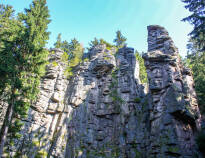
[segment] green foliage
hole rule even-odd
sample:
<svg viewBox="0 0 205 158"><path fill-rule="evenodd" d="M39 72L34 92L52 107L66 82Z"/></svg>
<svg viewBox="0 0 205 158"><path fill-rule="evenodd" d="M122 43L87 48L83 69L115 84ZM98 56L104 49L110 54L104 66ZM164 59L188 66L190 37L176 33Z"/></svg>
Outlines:
<svg viewBox="0 0 205 158"><path fill-rule="evenodd" d="M114 48L114 46L103 39L102 38L99 40L99 44L105 44L106 45L106 49L110 50L113 46Z"/></svg>
<svg viewBox="0 0 205 158"><path fill-rule="evenodd" d="M205 70L205 52L201 52L197 51L196 46L197 45L192 45L191 47L189 43L189 52L186 59L184 59L184 62L186 66L192 69L194 81L195 83L195 88L198 100L198 102L200 109L201 113L204 114L205 112Z"/></svg>
<svg viewBox="0 0 205 158"><path fill-rule="evenodd" d="M190 40L187 46L188 46L188 52L187 57L185 61L186 65L187 66L192 69L195 83L195 89L197 94L198 100L199 105L201 113L204 114L205 112L205 70L205 28L205 4L204 0L181 0L186 4L185 8L189 10L191 13L191 15L183 19L183 21L187 21L194 26L193 30L190 34Z"/></svg>
<svg viewBox="0 0 205 158"><path fill-rule="evenodd" d="M20 138L21 136L18 132L22 126L19 120L25 118L27 114L30 104L34 103L37 97L39 90L40 78L45 72L45 66L47 62L47 58L48 52L44 47L49 37L49 32L47 32L47 26L50 21L49 18L49 13L48 9L46 5L46 0L33 0L32 4L31 4L29 9L25 9L25 13L21 13L14 17L14 12L11 6L0 5L0 46L0 77L1 81L0 88L0 95L3 93L7 96L5 100L9 105L7 110L8 112L4 121L3 129L1 129L1 133L8 134L8 133L4 132L6 126L9 126L9 133L10 138Z"/></svg>
<svg viewBox="0 0 205 158"><path fill-rule="evenodd" d="M168 151L172 153L178 153L180 151L178 147L174 146L175 147L170 146L169 148L168 146Z"/></svg>
<svg viewBox="0 0 205 158"><path fill-rule="evenodd" d="M114 39L114 43L116 43L117 48L121 48L125 46L126 46L126 42L127 38L125 38L122 34L120 30L119 29L116 33L116 38Z"/></svg>
<svg viewBox="0 0 205 158"><path fill-rule="evenodd" d="M23 13L19 14L19 19L25 24L25 28L24 41L26 45L26 50L25 50L27 54L26 60L29 61L29 65L27 66L25 70L31 72L24 74L25 78L24 82L31 85L30 88L30 99L35 100L39 90L38 86L39 86L41 76L43 76L45 72L45 66L47 63L47 59L48 51L44 49L45 43L46 45L48 38L49 40L49 32L47 32L49 22L50 24L48 7L46 5L46 0L34 0L31 5L29 9L25 9L25 14Z"/></svg>
<svg viewBox="0 0 205 158"><path fill-rule="evenodd" d="M68 62L69 56L65 51L61 57L61 61L66 62Z"/></svg>
<svg viewBox="0 0 205 158"><path fill-rule="evenodd" d="M141 101L141 99L137 97L133 100L137 103L140 103Z"/></svg>
<svg viewBox="0 0 205 158"><path fill-rule="evenodd" d="M88 62L89 60L90 59L87 58L83 59L83 62Z"/></svg>
<svg viewBox="0 0 205 158"><path fill-rule="evenodd" d="M185 60L185 65L190 68L192 69L194 81L195 83L195 88L197 96L198 102L199 107L202 114L205 114L205 70L205 52L200 52L197 48L196 42L191 43L190 41L189 46L189 52L186 59Z"/></svg>
<svg viewBox="0 0 205 158"><path fill-rule="evenodd" d="M54 44L55 48L61 48L62 47L61 34L60 32L57 37L57 40Z"/></svg>
<svg viewBox="0 0 205 158"><path fill-rule="evenodd" d="M142 83L147 83L148 82L146 68L144 64L144 60L141 55L141 53L140 55L138 51L135 52L136 59L139 63L139 68L140 68L139 72L140 70L139 75L140 79Z"/></svg>
<svg viewBox="0 0 205 158"><path fill-rule="evenodd" d="M68 54L69 54L70 49L70 45L69 44L66 40L62 41L61 36L61 34L58 34L57 39L58 40L54 43L54 47L57 48L59 48Z"/></svg>
<svg viewBox="0 0 205 158"><path fill-rule="evenodd" d="M100 39L94 38L94 40L89 43L90 48L89 46L88 50L89 50L93 49L95 46L100 45L104 45L105 44L106 45L106 49L111 50L111 48L115 47L115 46L109 43L103 39L101 37Z"/></svg>
<svg viewBox="0 0 205 158"><path fill-rule="evenodd" d="M38 151L38 152L35 156L35 158L46 158L48 154L45 150L42 150Z"/></svg>
<svg viewBox="0 0 205 158"><path fill-rule="evenodd" d="M112 81L109 87L111 89L111 93L110 91L109 95L112 99L115 104L119 106L117 107L120 111L120 105L126 102L119 96L117 89L118 83L117 75L116 77L117 70L114 70L112 73Z"/></svg>
<svg viewBox="0 0 205 158"><path fill-rule="evenodd" d="M100 44L98 39L95 37L94 40L89 43L90 48L92 48Z"/></svg>
<svg viewBox="0 0 205 158"><path fill-rule="evenodd" d="M62 61L67 64L66 68L64 72L64 75L69 79L72 75L73 77L73 68L80 64L82 62L82 58L84 50L80 43L74 38L74 40L73 38L69 44L68 42L68 51L69 49L68 53L66 52L64 52L61 58Z"/></svg>
<svg viewBox="0 0 205 158"><path fill-rule="evenodd" d="M54 67L58 66L58 63L55 61L53 61L52 64Z"/></svg>
<svg viewBox="0 0 205 158"><path fill-rule="evenodd" d="M205 1L203 0L182 0L182 2L186 3L185 8L189 10L191 13L191 15L183 19L183 21L187 21L194 26L194 28L190 34L192 40L194 40L197 44L199 50L201 51L205 51Z"/></svg>

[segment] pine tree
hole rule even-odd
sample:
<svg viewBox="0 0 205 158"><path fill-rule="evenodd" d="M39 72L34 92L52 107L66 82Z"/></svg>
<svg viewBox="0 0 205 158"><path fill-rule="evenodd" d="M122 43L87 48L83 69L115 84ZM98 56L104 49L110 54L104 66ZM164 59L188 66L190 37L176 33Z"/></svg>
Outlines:
<svg viewBox="0 0 205 158"><path fill-rule="evenodd" d="M30 72L26 81L28 83L31 85L31 92L30 99L35 100L37 95L39 91L38 88L40 81L40 77L45 73L44 68L47 62L47 59L48 51L44 48L46 43L49 38L49 32L47 31L48 25L50 22L49 17L50 17L48 8L46 5L46 0L33 0L32 4L31 4L29 9L25 9L25 14L19 14L19 16L22 21L25 25L26 27L24 40L26 45L25 49L27 57L28 62L29 60L29 65L26 70L26 71Z"/></svg>
<svg viewBox="0 0 205 158"><path fill-rule="evenodd" d="M5 117L2 128L1 127L0 138L0 157L2 156L3 152L3 148L6 141L8 132L9 132L9 127L11 130L12 119L17 113L24 115L23 111L26 107L24 106L19 112L16 110L15 112L16 107L21 106L23 102L21 96L21 92L20 90L23 86L20 75L22 66L25 62L23 58L22 47L22 42L21 38L23 37L24 31L22 30L24 27L22 23L15 18L14 17L14 11L11 6L7 6L1 5L0 8L0 44L0 76L1 80L0 89L0 95L4 95L4 100L2 101L8 103L7 111ZM20 136L16 133L12 136L18 138ZM19 121L16 118L15 122ZM16 130L19 127L15 127Z"/></svg>
<svg viewBox="0 0 205 158"><path fill-rule="evenodd" d="M69 54L69 44L65 39L62 43L61 48L62 50L68 54Z"/></svg>
<svg viewBox="0 0 205 158"><path fill-rule="evenodd" d="M126 46L126 40L127 40L122 34L120 30L119 29L116 33L116 38L114 39L114 43L116 43L116 45L118 48L122 48L122 47Z"/></svg>
<svg viewBox="0 0 205 158"><path fill-rule="evenodd" d="M84 53L84 49L82 45L78 42L78 40L74 38L75 39L72 39L70 43L68 43L69 48L68 51L68 55L65 51L64 59L65 58L66 58L66 61L65 59L64 60L67 64L67 65L64 75L68 77L66 78L71 78L69 77L73 76L73 68L77 66L81 63L83 54Z"/></svg>
<svg viewBox="0 0 205 158"><path fill-rule="evenodd" d="M89 46L89 48L87 48L88 50L89 51L99 44L99 41L95 36L94 40L90 41Z"/></svg>
<svg viewBox="0 0 205 158"><path fill-rule="evenodd" d="M78 46L79 48L80 43L79 42L76 38L71 39L71 42L69 44L69 51L74 51Z"/></svg>
<svg viewBox="0 0 205 158"><path fill-rule="evenodd" d="M192 40L197 43L199 51L205 51L205 1L203 0L182 0L185 4L186 2L185 8L189 10L192 14L189 16L183 19L183 21L187 21L194 26L194 28L192 32L190 34Z"/></svg>
<svg viewBox="0 0 205 158"><path fill-rule="evenodd" d="M188 64L187 65L192 69L195 83L195 89L197 94L199 106L202 113L205 113L205 70L205 20L205 1L203 0L182 0L185 4L186 2L185 8L189 10L191 13L191 15L183 19L183 21L187 21L194 26L193 30L190 34L190 41L188 45L188 51L187 58L186 60Z"/></svg>
<svg viewBox="0 0 205 158"><path fill-rule="evenodd" d="M89 46L92 48L98 45L99 43L99 41L95 36L94 40L89 43Z"/></svg>
<svg viewBox="0 0 205 158"><path fill-rule="evenodd" d="M89 43L90 48L89 46L88 50L89 50L93 49L95 46L100 45L104 45L105 44L106 45L106 49L111 49L112 47L116 47L115 46L109 43L102 38L98 39L95 37L94 40Z"/></svg>
<svg viewBox="0 0 205 158"><path fill-rule="evenodd" d="M69 50L70 62L69 64L73 67L79 64L82 60L83 52L84 50L82 46L77 40L77 39L74 38L74 40L73 38L69 44Z"/></svg>
<svg viewBox="0 0 205 158"><path fill-rule="evenodd" d="M59 33L57 37L57 39L56 43L54 43L55 48L62 48L62 42L61 37L61 33Z"/></svg>

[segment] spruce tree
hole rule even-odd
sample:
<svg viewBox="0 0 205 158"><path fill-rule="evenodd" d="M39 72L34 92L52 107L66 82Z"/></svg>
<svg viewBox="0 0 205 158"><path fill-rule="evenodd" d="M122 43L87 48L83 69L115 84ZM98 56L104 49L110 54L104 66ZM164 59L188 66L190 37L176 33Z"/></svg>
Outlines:
<svg viewBox="0 0 205 158"><path fill-rule="evenodd" d="M94 40L89 43L89 46L92 48L98 45L99 43L99 41L95 36Z"/></svg>
<svg viewBox="0 0 205 158"><path fill-rule="evenodd" d="M46 0L33 0L32 4L31 4L29 9L25 9L25 13L23 13L19 14L19 16L22 21L25 25L26 29L25 30L25 36L24 40L26 45L25 47L25 51L27 56L27 60L29 61L29 65L26 67L26 71L31 72L27 74L26 73L27 77L25 80L31 87L30 100L35 100L39 90L40 77L45 73L44 69L47 62L47 58L48 52L49 51L44 48L46 43L49 38L49 32L47 31L50 21L49 17L50 17L48 8L46 4Z"/></svg>
<svg viewBox="0 0 205 158"><path fill-rule="evenodd" d="M118 48L122 48L122 47L126 46L126 40L127 40L122 34L120 30L119 29L116 33L116 38L114 39L114 43L116 43L116 45Z"/></svg>
<svg viewBox="0 0 205 158"><path fill-rule="evenodd" d="M25 115L24 111L26 106L23 106L22 92L21 90L23 86L21 78L21 72L22 66L25 62L22 51L23 45L22 38L24 34L24 28L23 24L14 17L14 11L11 6L7 6L1 5L0 8L0 45L0 76L1 80L0 89L0 95L3 95L4 99L3 102L7 103L8 105L5 117L0 133L0 157L2 156L5 143L8 138L7 134L11 128L13 117L18 115ZM14 133L11 135L15 138L19 137L19 133ZM21 107L22 105L23 107L19 110L17 110L17 107ZM19 129L20 127L15 126L14 129ZM15 122L19 122L19 120L15 118Z"/></svg>
<svg viewBox="0 0 205 158"><path fill-rule="evenodd" d="M73 38L69 44L68 42L68 53L66 52L64 52L64 57L63 61L65 61L67 65L64 75L67 76L68 80L72 75L73 77L73 68L77 66L81 63L83 54L84 53L84 49L82 45L77 41L78 40L74 38L74 40Z"/></svg>
<svg viewBox="0 0 205 158"><path fill-rule="evenodd" d="M185 8L188 9L191 13L191 15L183 19L183 21L187 21L194 26L194 28L190 34L192 41L196 42L199 50L201 51L205 51L205 1L203 0L182 0L185 4L186 2Z"/></svg>
<svg viewBox="0 0 205 158"><path fill-rule="evenodd" d="M61 49L68 54L69 54L69 43L65 40L64 40L61 45Z"/></svg>
<svg viewBox="0 0 205 158"><path fill-rule="evenodd" d="M95 38L94 39L94 40L89 43L90 48L89 46L88 50L94 49L93 48L98 45L102 45L105 44L107 49L111 49L112 47L116 47L115 46L109 43L102 38L99 39Z"/></svg>
<svg viewBox="0 0 205 158"><path fill-rule="evenodd" d="M28 111L29 106L35 102L39 89L40 78L44 73L44 67L46 63L48 51L44 47L49 37L49 32L47 32L47 26L50 21L48 9L46 5L46 0L34 0L31 5L29 9L25 9L25 13L18 14L18 19L12 17L11 11L11 7L8 9L1 9L1 17L0 24L1 25L0 32L1 36L0 44L1 42L0 51L0 60L3 60L0 64L0 69L4 74L4 79L7 83L5 85L1 83L1 92L4 87L4 93L7 93L7 97L6 101L8 105L7 111L1 131L0 146L0 157L2 156L4 145L9 138L11 141L16 138L20 138L22 136L17 132L21 129L22 125L21 119L25 117ZM10 15L8 17L4 15Z"/></svg>
<svg viewBox="0 0 205 158"><path fill-rule="evenodd" d="M54 47L57 48L61 48L62 46L61 33L59 33L57 37L57 41L54 43Z"/></svg>
<svg viewBox="0 0 205 158"><path fill-rule="evenodd" d="M187 58L186 60L190 68L192 69L195 83L195 89L197 94L199 106L202 113L205 113L205 62L205 1L203 0L181 0L186 4L185 8L189 10L191 13L191 15L183 19L183 21L187 21L194 26L193 30L192 31L189 35L190 35L190 40L188 45L188 51Z"/></svg>

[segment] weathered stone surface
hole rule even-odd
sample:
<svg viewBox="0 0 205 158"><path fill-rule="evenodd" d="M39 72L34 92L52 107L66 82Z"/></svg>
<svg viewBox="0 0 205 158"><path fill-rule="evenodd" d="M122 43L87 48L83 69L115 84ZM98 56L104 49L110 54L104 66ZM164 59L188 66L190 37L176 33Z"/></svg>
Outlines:
<svg viewBox="0 0 205 158"><path fill-rule="evenodd" d="M3 122L6 115L6 110L7 112L8 104L3 100L6 98L3 94L1 97L0 95L0 130L2 128Z"/></svg>
<svg viewBox="0 0 205 158"><path fill-rule="evenodd" d="M62 51L58 49L53 49L49 57L49 63L47 67L47 72L41 81L39 99L29 110L28 118L25 121L25 125L21 132L24 136L19 140L15 140L15 145L11 149L11 153L18 151L30 158L37 157L39 153L47 153L47 157L58 158L147 158L194 158L194 156L202 158L197 148L195 141L195 134L200 128L201 116L198 108L192 75L191 71L182 65L178 54L178 51L168 33L162 26L148 26L148 53L143 55L148 74L149 86L142 85L139 78L139 65L135 57L133 48L124 47L118 50L106 48L106 45L98 45L83 56L89 59L74 68L74 74L69 80L64 76L64 72L66 65L61 61Z"/></svg>
<svg viewBox="0 0 205 158"><path fill-rule="evenodd" d="M104 44L93 49L97 52L96 53L90 52L89 57L90 57L90 61L83 64L88 64L88 66L82 65L83 69L80 70L79 76L73 78L73 82L68 89L72 89L69 101L76 107L73 111L68 129L68 141L66 149L66 157L120 157L126 157L126 155L134 155L136 152L138 155L137 148L142 151L144 150L134 142L138 132L131 129L137 129L137 112L136 107L137 105L132 98L139 98L138 86L137 82L138 78L135 78L134 72L137 67L133 49L129 48L122 48L117 52L107 50ZM82 91L85 91L87 88L87 94L85 99L80 105L76 100L74 105L71 96L81 96ZM74 90L81 84L81 91ZM134 150L130 151L132 147L126 149L125 146L133 146ZM142 134L144 128L138 129ZM134 121L129 124L129 119ZM138 123L142 126L143 128L143 123ZM116 58L113 57L116 52L116 54ZM138 106L140 108L139 103Z"/></svg>
<svg viewBox="0 0 205 158"><path fill-rule="evenodd" d="M50 155L51 157L55 156L60 157L64 157L64 151L66 144L66 126L67 128L66 119L68 117L70 110L65 111L65 99L68 82L66 78L63 75L66 67L65 63L61 61L61 57L64 53L59 49L51 49L49 57L49 63L47 66L47 71L45 75L42 79L40 87L40 94L36 103L29 110L28 117L25 121L25 125L21 132L23 136L22 136L20 140L15 140L15 147L13 153L17 152L16 150L21 152L22 156L25 155L30 158L32 158L42 153Z"/></svg>
<svg viewBox="0 0 205 158"><path fill-rule="evenodd" d="M173 42L169 36L167 31L163 27L157 26L148 26L148 53L143 56L145 60L145 64L147 69L148 74L150 94L152 98L152 103L151 101L152 109L150 112L150 141L149 154L152 157L193 157L197 155L200 157L200 155L197 150L197 146L195 142L195 136L196 132L200 129L200 122L199 124L201 118L197 104L196 95L194 89L194 84L192 75L190 70L182 66L179 56L178 51Z"/></svg>

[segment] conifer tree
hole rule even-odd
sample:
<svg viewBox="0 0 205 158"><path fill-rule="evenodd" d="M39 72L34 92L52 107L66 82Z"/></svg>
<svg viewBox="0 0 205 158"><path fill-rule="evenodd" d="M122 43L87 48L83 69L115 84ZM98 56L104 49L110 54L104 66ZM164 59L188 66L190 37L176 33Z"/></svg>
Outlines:
<svg viewBox="0 0 205 158"><path fill-rule="evenodd" d="M75 66L80 63L82 59L83 53L84 50L82 46L77 39L74 38L74 40L73 38L69 44L69 54L70 58L71 62L70 60L70 65L72 65L72 67Z"/></svg>
<svg viewBox="0 0 205 158"><path fill-rule="evenodd" d="M50 21L48 9L46 5L46 0L33 0L32 4L31 4L29 9L25 9L25 13L19 14L18 18L13 18L11 13L11 8L1 10L1 15L11 15L8 17L6 16L0 20L1 30L0 29L1 39L0 54L2 61L6 58L7 60L0 63L0 70L4 72L5 79L7 83L5 85L1 84L1 88L4 88L4 93L7 93L7 100L8 106L6 114L3 125L1 130L0 147L0 157L1 157L6 140L9 132L10 140L13 138L19 138L20 136L18 132L23 125L21 121L22 118L26 117L27 112L30 105L35 102L39 89L40 78L44 73L44 67L46 63L48 51L44 47L49 37L49 32L47 32L47 26Z"/></svg>
<svg viewBox="0 0 205 158"><path fill-rule="evenodd" d="M69 52L70 46L68 42L66 40L62 41L61 36L61 34L58 34L57 39L58 40L54 43L54 47L57 48L59 48L65 52L69 55Z"/></svg>
<svg viewBox="0 0 205 158"><path fill-rule="evenodd" d="M114 48L114 46L106 41L102 38L98 39L95 37L94 40L89 43L90 48L89 46L88 50L90 50L96 46L101 44L101 45L105 44L107 49L111 49L113 46Z"/></svg>
<svg viewBox="0 0 205 158"><path fill-rule="evenodd" d="M185 8L189 10L191 13L191 15L183 19L183 21L187 21L194 26L193 30L190 34L190 40L188 45L188 52L186 61L188 61L188 66L192 69L195 83L195 87L198 99L199 106L202 113L205 113L205 62L205 1L203 0L181 0L186 4Z"/></svg>
<svg viewBox="0 0 205 158"><path fill-rule="evenodd" d="M65 40L64 40L61 45L61 49L68 54L69 54L69 43Z"/></svg>
<svg viewBox="0 0 205 158"><path fill-rule="evenodd" d="M57 37L57 39L56 43L54 43L55 48L62 48L62 42L61 37L61 33L59 33Z"/></svg>
<svg viewBox="0 0 205 158"><path fill-rule="evenodd" d="M68 43L68 53L64 52L67 54L65 54L67 65L64 75L65 74L69 79L72 75L73 77L73 68L80 64L81 60L82 62L82 57L84 52L84 48L83 47L77 40L78 39L73 38L75 39L72 39L70 43Z"/></svg>
<svg viewBox="0 0 205 158"><path fill-rule="evenodd" d="M185 8L189 10L191 13L191 15L183 19L183 21L187 21L194 26L194 28L192 32L190 34L192 41L192 42L196 42L199 50L201 51L205 51L205 1L203 0L182 0L185 4L186 2Z"/></svg>
<svg viewBox="0 0 205 158"><path fill-rule="evenodd" d="M50 17L48 8L46 5L46 0L33 0L32 4L31 4L29 9L25 9L25 14L19 14L19 16L22 21L25 25L26 26L25 33L25 42L26 46L25 49L27 56L27 60L29 61L29 65L26 70L30 72L26 81L28 83L31 85L31 92L30 99L35 100L37 95L39 91L38 88L40 81L40 77L45 73L44 68L47 62L47 59L48 51L44 48L46 43L49 38L49 32L47 31L48 25L50 22L49 17Z"/></svg>
<svg viewBox="0 0 205 158"><path fill-rule="evenodd" d="M99 43L99 41L95 36L94 40L89 43L89 46L92 48L98 45Z"/></svg>
<svg viewBox="0 0 205 158"><path fill-rule="evenodd" d="M118 48L122 48L122 47L126 46L126 40L127 40L122 34L120 30L119 29L116 33L116 38L114 39L114 43L116 43L116 45Z"/></svg>
<svg viewBox="0 0 205 158"><path fill-rule="evenodd" d="M7 6L1 5L0 8L0 45L0 76L1 80L0 89L0 95L4 95L4 98L3 102L7 103L8 105L5 117L0 133L0 157L2 156L3 152L4 145L6 141L8 132L10 127L11 130L12 119L14 115L19 114L24 115L25 105L20 111L15 107L22 106L23 102L21 96L21 92L20 90L23 86L20 75L22 66L25 62L23 58L22 47L22 42L21 38L22 38L24 33L22 29L24 28L23 24L19 21L13 16L14 11L11 6ZM19 137L18 133L14 133L12 137ZM18 122L17 118L14 122ZM18 129L17 125L14 129ZM16 108L16 113L13 112Z"/></svg>

